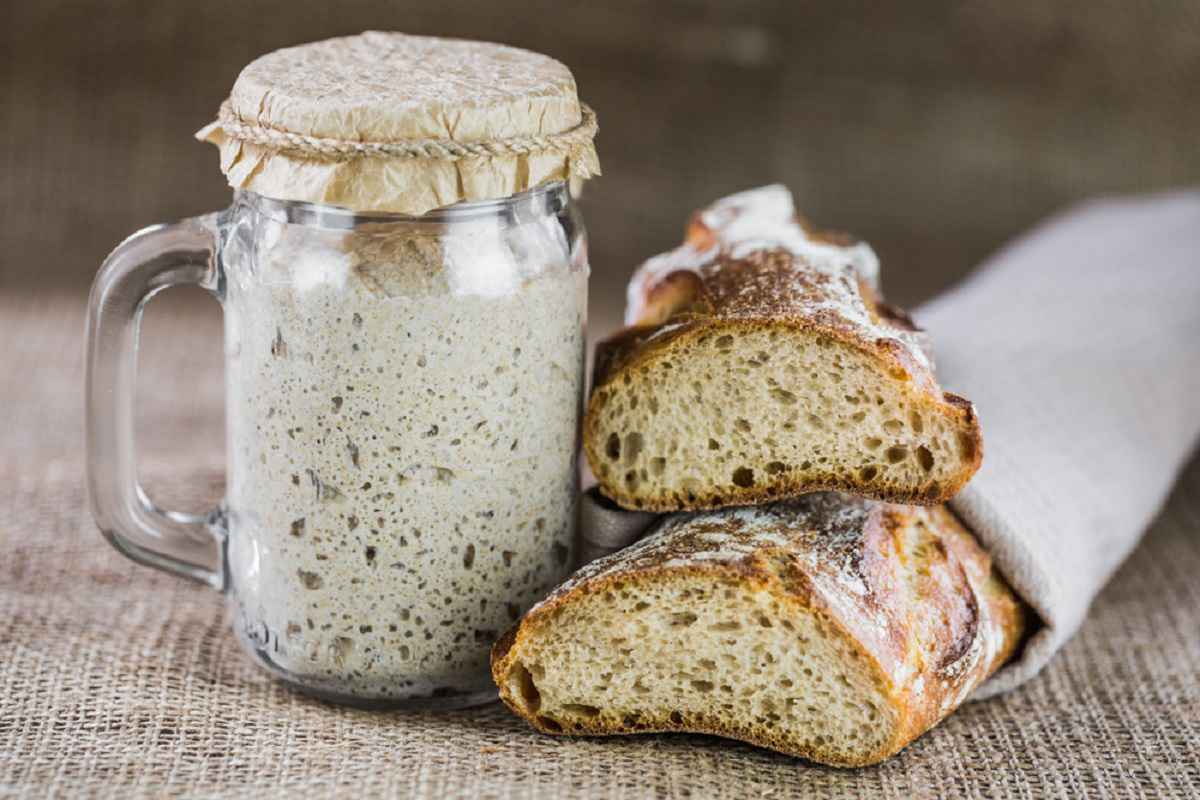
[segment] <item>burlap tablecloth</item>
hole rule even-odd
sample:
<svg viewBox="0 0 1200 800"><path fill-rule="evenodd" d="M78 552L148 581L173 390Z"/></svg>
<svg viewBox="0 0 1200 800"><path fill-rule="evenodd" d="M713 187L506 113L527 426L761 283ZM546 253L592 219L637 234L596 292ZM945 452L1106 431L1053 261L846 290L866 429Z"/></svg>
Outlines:
<svg viewBox="0 0 1200 800"><path fill-rule="evenodd" d="M1041 675L1008 696L968 705L894 759L878 767L850 772L827 769L714 738L679 735L569 741L537 735L497 705L448 715L370 713L330 707L284 690L244 660L228 630L221 598L203 588L133 565L108 548L87 516L82 485L81 294L33 295L0 294L0 710L0 794L274 796L308 793L356 795L527 797L757 796L946 797L1128 796L1195 797L1200 791L1200 461L1192 461L1153 530L1100 596L1083 628ZM197 508L220 493L222 453L219 322L211 303L172 300L169 313L152 313L146 337L141 407L144 481L157 500Z"/></svg>

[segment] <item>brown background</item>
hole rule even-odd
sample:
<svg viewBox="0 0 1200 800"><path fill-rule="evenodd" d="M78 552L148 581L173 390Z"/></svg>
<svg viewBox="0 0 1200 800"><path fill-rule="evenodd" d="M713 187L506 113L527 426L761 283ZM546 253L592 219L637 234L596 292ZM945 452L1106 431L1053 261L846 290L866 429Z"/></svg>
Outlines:
<svg viewBox="0 0 1200 800"><path fill-rule="evenodd" d="M971 2L658 2L405 0L138 2L131 0L85 3L46 0L0 3L0 217L3 221L0 285L83 286L114 243L141 225L218 208L229 199L213 148L192 141L191 133L210 119L243 65L262 52L304 41L376 28L497 40L553 54L573 68L583 95L600 113L603 177L590 185L584 200L593 253L593 332L615 325L624 280L637 261L674 244L688 211L726 192L774 180L790 184L810 217L864 236L880 250L892 300L910 304L946 285L1011 236L1077 197L1195 182L1200 175L1200 4L1186 0L1055 3Z"/></svg>

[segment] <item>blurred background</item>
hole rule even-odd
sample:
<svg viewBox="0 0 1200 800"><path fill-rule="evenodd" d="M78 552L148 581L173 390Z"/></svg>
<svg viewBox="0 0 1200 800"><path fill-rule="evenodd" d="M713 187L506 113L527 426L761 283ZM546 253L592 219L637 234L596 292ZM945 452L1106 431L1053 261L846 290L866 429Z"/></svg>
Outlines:
<svg viewBox="0 0 1200 800"><path fill-rule="evenodd" d="M167 2L5 2L0 13L0 206L5 237L0 253L0 289L82 292L111 246L140 226L220 208L230 198L213 147L193 141L192 133L211 119L244 63L275 48L371 28L495 40L551 54L573 68L583 97L599 112L602 177L590 183L582 200L592 240L592 334L602 334L618 322L625 279L639 260L676 244L689 212L721 194L776 180L790 185L801 209L820 224L855 232L879 250L890 300L912 305L954 281L1010 237L1079 197L1195 183L1200 176L1200 4L1188 0L1065 2L846 2L673 0L668 2L327 0Z"/></svg>

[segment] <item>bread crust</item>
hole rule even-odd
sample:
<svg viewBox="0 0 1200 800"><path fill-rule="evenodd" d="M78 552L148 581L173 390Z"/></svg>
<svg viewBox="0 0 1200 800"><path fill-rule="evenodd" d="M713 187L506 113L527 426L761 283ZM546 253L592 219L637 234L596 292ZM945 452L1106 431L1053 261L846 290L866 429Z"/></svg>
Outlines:
<svg viewBox="0 0 1200 800"><path fill-rule="evenodd" d="M682 731L721 735L834 766L861 766L876 763L894 754L946 716L1017 650L1026 626L1027 612L993 567L989 556L946 508L902 507L830 493L753 509L669 517L638 544L586 566L532 610L495 645L492 657L493 674L504 702L537 729L547 733L597 735ZM509 674L521 660L524 649L557 620L560 610L618 586L645 585L697 576L736 582L771 595L788 614L814 613L868 665L892 712L893 726L880 746L851 752L796 742L776 730L732 724L717 713L672 715L669 709L644 709L631 721L604 717L570 723L570 729L530 712L513 692ZM724 544L714 543L714 533L724 535Z"/></svg>
<svg viewBox="0 0 1200 800"><path fill-rule="evenodd" d="M893 502L935 504L951 498L972 476L982 463L983 443L978 418L968 400L942 392L935 379L929 339L904 312L882 302L876 285L874 256L865 245L851 246L848 236L816 233L794 218L770 222L778 236L744 240L737 237L761 233L758 227L738 233L736 219L758 213L780 213L780 208L757 210L764 200L733 197L692 218L684 246L647 262L630 283L627 328L597 344L592 386L584 421L584 449L604 494L622 507L656 511L695 510L767 502L808 492L830 490L852 492ZM601 467L604 439L602 411L622 395L622 388L653 365L672 361L711 337L765 330L832 341L868 356L917 409L947 419L957 433L962 463L955 476L938 484L905 492L846 473L808 475L782 473L748 487L729 485L682 498L675 492L628 488Z"/></svg>

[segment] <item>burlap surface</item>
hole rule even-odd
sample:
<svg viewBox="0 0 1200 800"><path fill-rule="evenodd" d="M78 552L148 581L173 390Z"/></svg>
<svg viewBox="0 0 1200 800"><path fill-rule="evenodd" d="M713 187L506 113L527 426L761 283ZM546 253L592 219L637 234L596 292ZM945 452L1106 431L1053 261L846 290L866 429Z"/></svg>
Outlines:
<svg viewBox="0 0 1200 800"><path fill-rule="evenodd" d="M1008 696L968 705L899 756L876 768L847 772L818 767L711 737L659 736L604 740L563 740L535 734L497 705L448 715L381 714L333 708L281 689L243 658L227 628L221 598L206 590L128 563L101 541L84 507L81 455L81 295L0 295L0 302L0 615L0 794L146 796L177 794L212 796L354 795L523 797L820 796L881 797L1196 796L1200 791L1200 484L1200 461L1192 462L1147 538L1101 594L1083 628L1042 674ZM195 509L219 493L221 406L218 317L210 304L179 301L148 324L141 408L144 480L155 498Z"/></svg>

